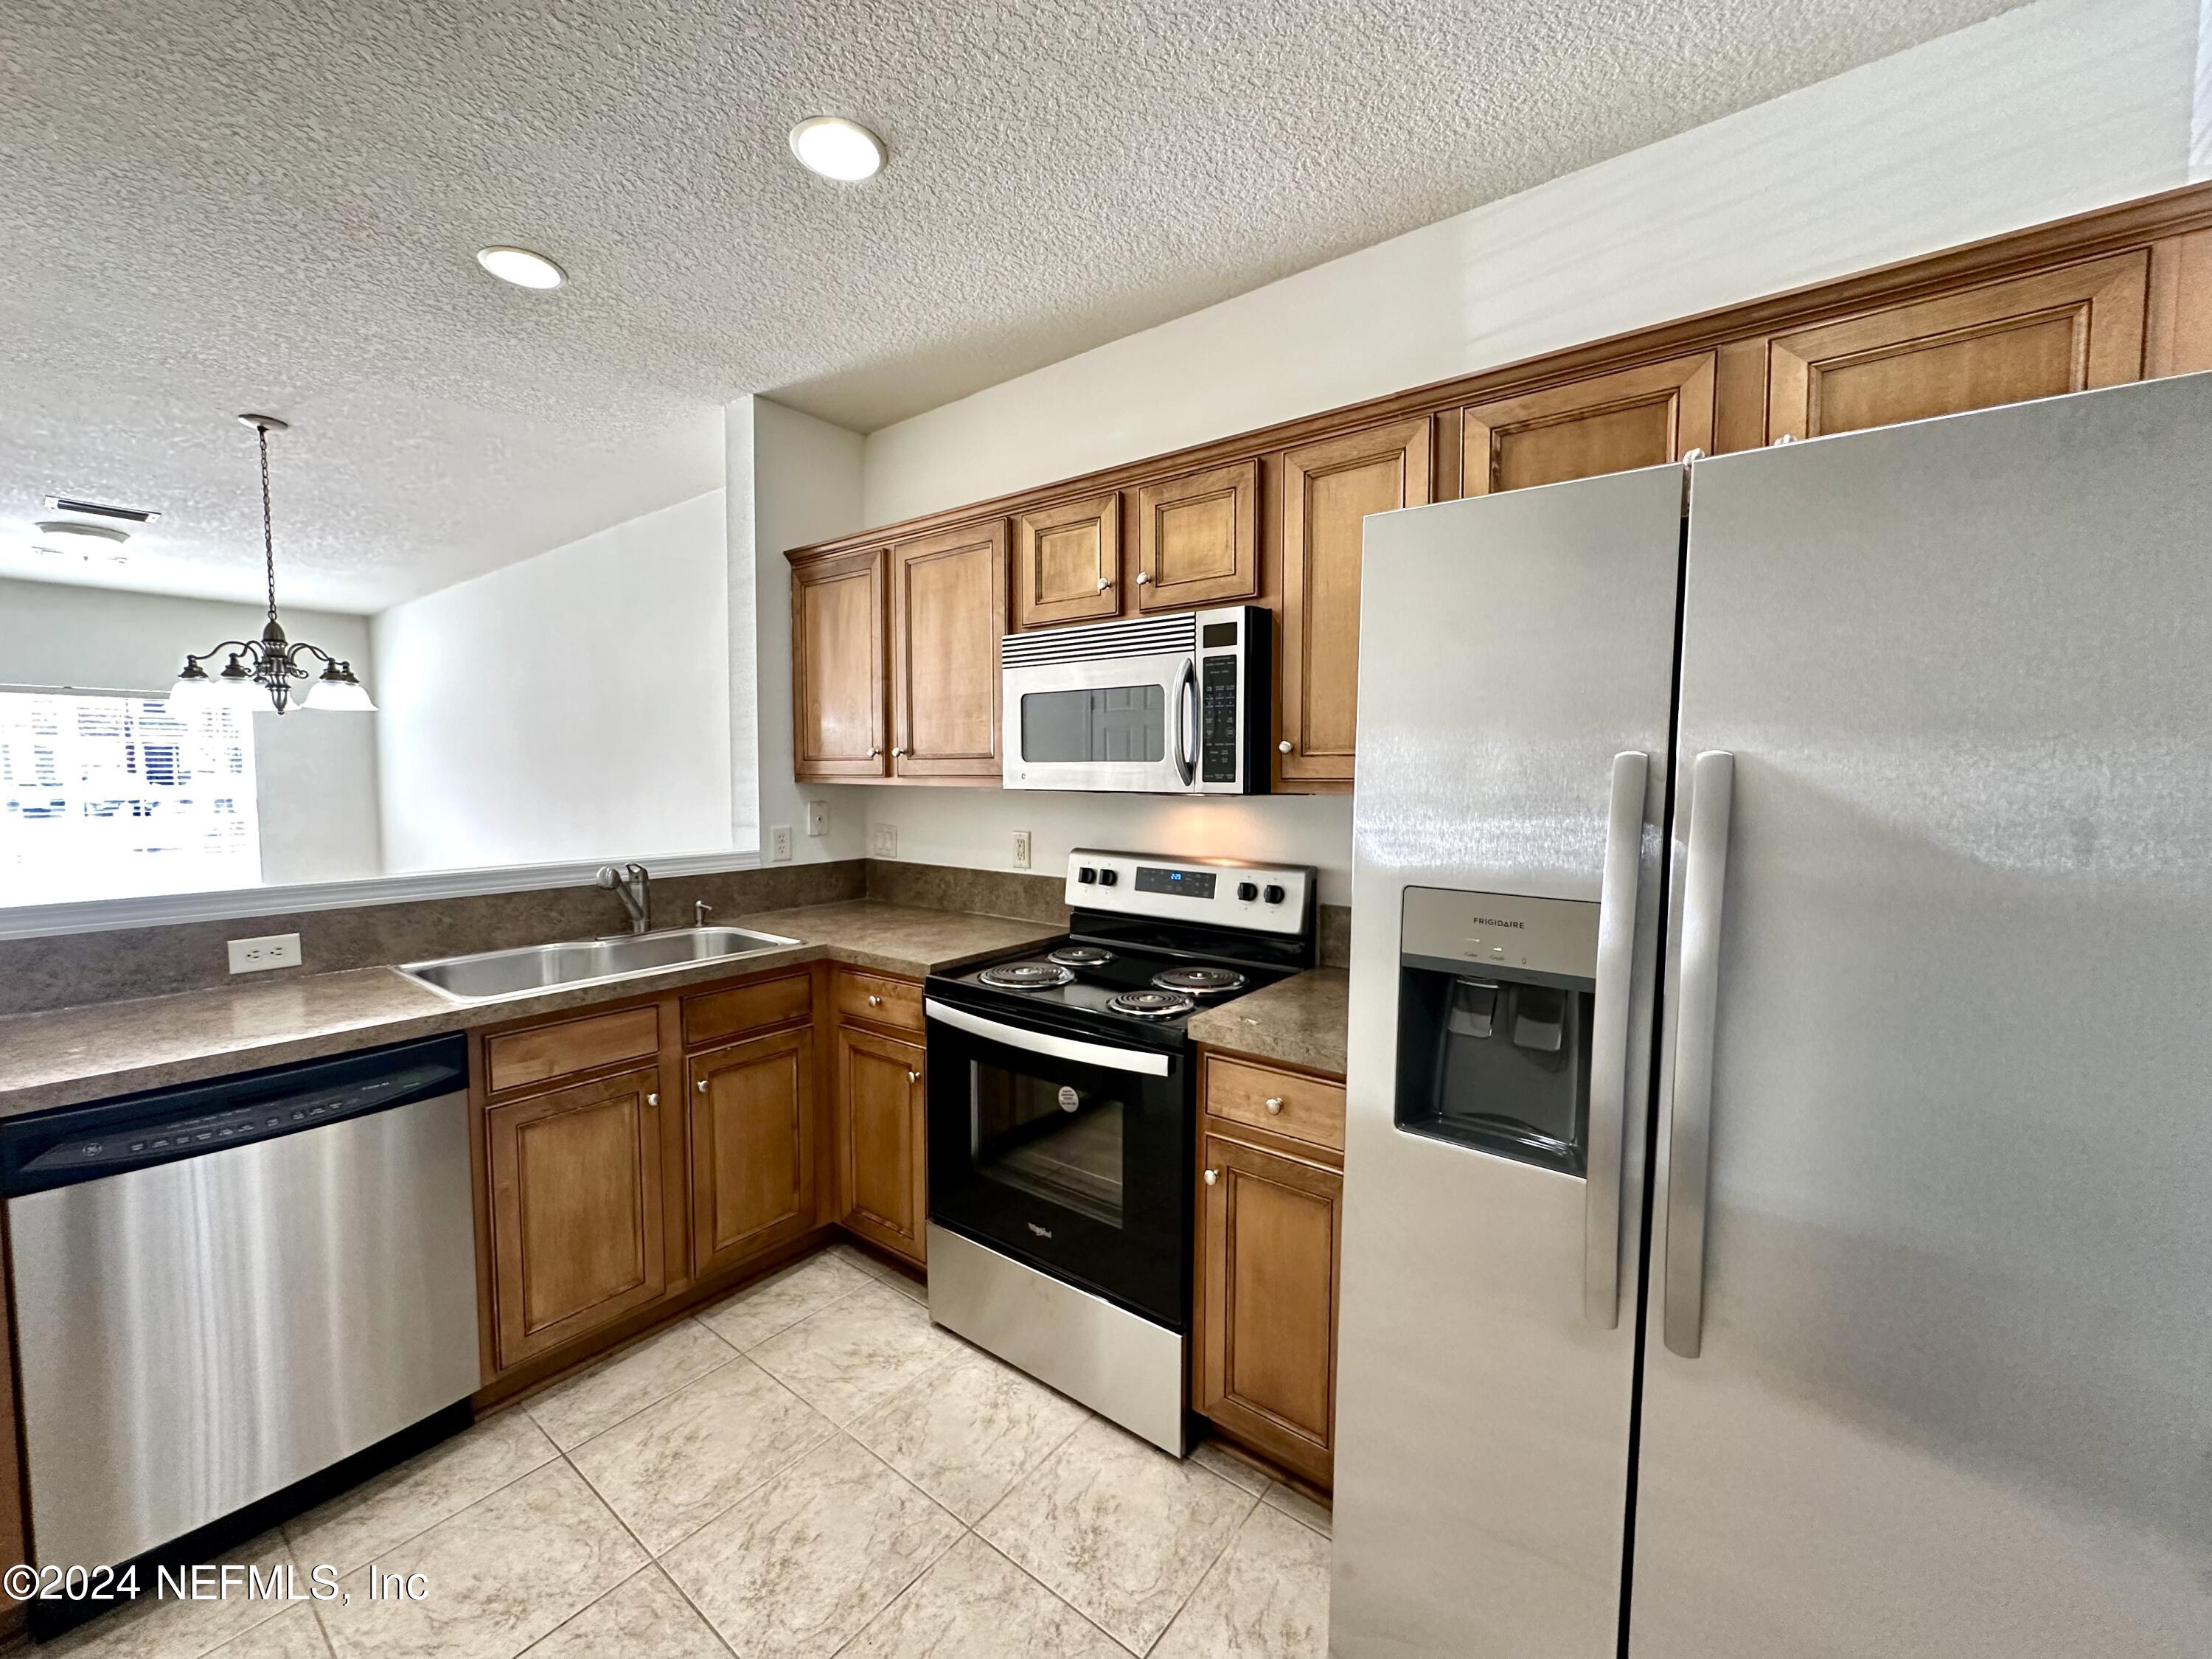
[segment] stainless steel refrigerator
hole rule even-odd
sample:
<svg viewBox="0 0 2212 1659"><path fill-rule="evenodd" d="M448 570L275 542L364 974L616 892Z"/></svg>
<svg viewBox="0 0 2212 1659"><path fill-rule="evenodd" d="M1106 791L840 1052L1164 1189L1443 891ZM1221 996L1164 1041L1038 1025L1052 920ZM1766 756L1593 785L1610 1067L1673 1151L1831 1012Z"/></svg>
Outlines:
<svg viewBox="0 0 2212 1659"><path fill-rule="evenodd" d="M1341 1659L2203 1659L2212 1651L2212 376L2193 376L1370 518L1364 551L1331 1648Z"/></svg>

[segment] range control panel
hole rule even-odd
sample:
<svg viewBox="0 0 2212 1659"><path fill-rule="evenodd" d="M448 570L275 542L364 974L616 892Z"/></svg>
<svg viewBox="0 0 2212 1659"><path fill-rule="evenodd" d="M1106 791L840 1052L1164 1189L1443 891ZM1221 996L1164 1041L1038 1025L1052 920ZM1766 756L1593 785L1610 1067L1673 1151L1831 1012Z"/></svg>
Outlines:
<svg viewBox="0 0 2212 1659"><path fill-rule="evenodd" d="M1224 860L1176 860L1156 855L1079 848L1070 854L1065 902L1074 908L1296 935L1306 929L1315 896L1315 872L1311 867L1252 864Z"/></svg>

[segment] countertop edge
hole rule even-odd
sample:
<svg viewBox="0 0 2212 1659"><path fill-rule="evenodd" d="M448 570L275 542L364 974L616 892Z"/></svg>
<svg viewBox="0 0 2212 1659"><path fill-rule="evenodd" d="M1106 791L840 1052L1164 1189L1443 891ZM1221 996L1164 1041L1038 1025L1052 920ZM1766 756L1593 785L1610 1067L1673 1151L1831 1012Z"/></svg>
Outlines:
<svg viewBox="0 0 2212 1659"><path fill-rule="evenodd" d="M734 981L820 961L918 980L1013 950L1064 931L1054 924L971 912L915 913L943 915L950 925L1002 924L1009 935L987 945L920 957L828 939L809 939L734 962L689 964L625 980L487 1001L453 1002L403 976L396 966L368 967L308 976L325 982L344 975L365 983L372 976L389 976L398 992L422 998L420 1007L324 1023L299 1034L210 1039L195 1052L0 1087L0 1120L434 1035L501 1024L724 981ZM739 918L735 925L793 937L797 910ZM88 1006L129 1020L131 1010L171 1000L158 996ZM10 1023L37 1021L40 1013L9 1016ZM48 1011L82 1018L88 1008ZM835 904L808 908L827 911L843 908Z"/></svg>

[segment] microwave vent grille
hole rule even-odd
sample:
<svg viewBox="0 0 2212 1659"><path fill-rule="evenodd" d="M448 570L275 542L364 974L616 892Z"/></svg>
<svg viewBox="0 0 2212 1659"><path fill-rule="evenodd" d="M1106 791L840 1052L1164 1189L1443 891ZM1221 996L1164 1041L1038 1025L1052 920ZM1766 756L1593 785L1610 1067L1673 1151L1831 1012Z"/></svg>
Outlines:
<svg viewBox="0 0 2212 1659"><path fill-rule="evenodd" d="M1193 653L1197 646L1196 615L1187 613L1127 621L1079 625L1007 635L1002 641L1000 659L1004 668L1097 659Z"/></svg>

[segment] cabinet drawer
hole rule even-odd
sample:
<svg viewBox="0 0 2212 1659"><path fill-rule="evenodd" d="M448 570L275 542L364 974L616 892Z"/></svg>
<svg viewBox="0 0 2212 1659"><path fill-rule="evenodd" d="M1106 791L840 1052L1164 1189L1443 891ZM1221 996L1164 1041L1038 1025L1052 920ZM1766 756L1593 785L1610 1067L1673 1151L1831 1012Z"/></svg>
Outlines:
<svg viewBox="0 0 2212 1659"><path fill-rule="evenodd" d="M659 1047L658 1010L650 1005L490 1037L483 1044L489 1089L495 1093L626 1060L653 1056Z"/></svg>
<svg viewBox="0 0 2212 1659"><path fill-rule="evenodd" d="M924 1029L921 986L918 982L840 969L835 975L835 994L838 1016L918 1032Z"/></svg>
<svg viewBox="0 0 2212 1659"><path fill-rule="evenodd" d="M811 975L802 972L686 997L683 1003L683 1031L685 1046L690 1047L808 1018L811 1010Z"/></svg>
<svg viewBox="0 0 2212 1659"><path fill-rule="evenodd" d="M1205 1078L1205 1107L1210 1115L1300 1139L1341 1153L1345 1138L1345 1091L1341 1085L1242 1061L1209 1056Z"/></svg>

